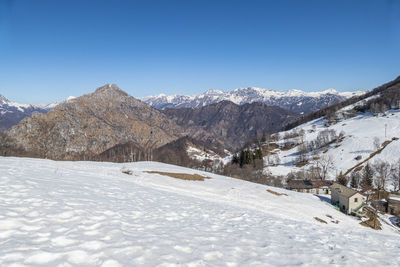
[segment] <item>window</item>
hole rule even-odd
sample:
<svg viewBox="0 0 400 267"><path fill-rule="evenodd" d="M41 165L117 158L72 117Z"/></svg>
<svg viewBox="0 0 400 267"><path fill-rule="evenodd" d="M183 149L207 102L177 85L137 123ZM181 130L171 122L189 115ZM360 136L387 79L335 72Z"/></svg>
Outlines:
<svg viewBox="0 0 400 267"><path fill-rule="evenodd" d="M358 198L354 198L354 202L358 202Z"/></svg>

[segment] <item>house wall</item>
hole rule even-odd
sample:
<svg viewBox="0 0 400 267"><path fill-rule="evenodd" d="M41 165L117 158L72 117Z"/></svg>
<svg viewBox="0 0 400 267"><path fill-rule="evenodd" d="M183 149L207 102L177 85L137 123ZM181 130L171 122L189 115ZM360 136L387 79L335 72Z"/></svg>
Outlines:
<svg viewBox="0 0 400 267"><path fill-rule="evenodd" d="M360 207L362 204L366 199L367 198L358 193L356 193L356 194L350 197L348 201L348 213L350 213ZM355 202L355 200L357 197L357 202Z"/></svg>
<svg viewBox="0 0 400 267"><path fill-rule="evenodd" d="M328 187L323 187L319 188L319 194L331 194L330 188Z"/></svg>
<svg viewBox="0 0 400 267"><path fill-rule="evenodd" d="M339 206L341 211L348 213L349 209L349 204L348 200L349 200L348 198L340 194L339 195L339 203L338 207Z"/></svg>
<svg viewBox="0 0 400 267"><path fill-rule="evenodd" d="M291 190L299 192L310 193L317 194L317 190L318 192L318 194L329 194L331 193L330 189L326 187L321 187L323 188L320 188L316 189L318 188L306 189L291 189ZM326 190L328 190L328 193L326 193Z"/></svg>
<svg viewBox="0 0 400 267"><path fill-rule="evenodd" d="M334 205L338 205L339 199L339 194L338 190L332 189L331 192L331 203Z"/></svg>

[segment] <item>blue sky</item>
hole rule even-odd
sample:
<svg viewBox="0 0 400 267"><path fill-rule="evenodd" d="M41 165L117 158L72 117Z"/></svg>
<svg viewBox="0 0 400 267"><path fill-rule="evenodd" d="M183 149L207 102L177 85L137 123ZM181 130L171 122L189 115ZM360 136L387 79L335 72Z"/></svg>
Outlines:
<svg viewBox="0 0 400 267"><path fill-rule="evenodd" d="M373 88L400 75L400 1L368 0L269 1L265 0L191 1L162 0L158 1L86 0L0 0L0 93L12 100L27 103L47 103L60 100L70 95L79 96L107 83L116 83L124 90L137 97L161 93L197 94L209 89L231 90L240 87L254 86L279 90L299 89L307 91L324 90L328 88L334 88L340 91L348 91Z"/></svg>

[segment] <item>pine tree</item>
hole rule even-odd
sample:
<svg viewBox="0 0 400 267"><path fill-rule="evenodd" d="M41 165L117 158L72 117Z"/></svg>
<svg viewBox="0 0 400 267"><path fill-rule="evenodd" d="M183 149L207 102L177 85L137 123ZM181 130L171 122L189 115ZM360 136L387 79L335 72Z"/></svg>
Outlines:
<svg viewBox="0 0 400 267"><path fill-rule="evenodd" d="M368 162L367 164L364 168L361 175L362 175L362 180L361 184L363 189L366 188L372 187L374 172L374 171L370 166Z"/></svg>
<svg viewBox="0 0 400 267"><path fill-rule="evenodd" d="M240 152L239 159L239 163L241 169L244 165L245 163L245 154L244 150L241 150Z"/></svg>
<svg viewBox="0 0 400 267"><path fill-rule="evenodd" d="M350 179L350 186L353 188L358 188L359 184L359 174L355 172L352 172Z"/></svg>
<svg viewBox="0 0 400 267"><path fill-rule="evenodd" d="M239 159L237 154L234 154L232 158L232 159L231 163L234 164L238 164L239 163Z"/></svg>
<svg viewBox="0 0 400 267"><path fill-rule="evenodd" d="M263 154L261 149L258 149L256 150L255 159L263 159Z"/></svg>
<svg viewBox="0 0 400 267"><path fill-rule="evenodd" d="M347 183L348 181L346 176L341 173L343 172L340 172L339 176L337 178L337 182L342 185L347 186Z"/></svg>

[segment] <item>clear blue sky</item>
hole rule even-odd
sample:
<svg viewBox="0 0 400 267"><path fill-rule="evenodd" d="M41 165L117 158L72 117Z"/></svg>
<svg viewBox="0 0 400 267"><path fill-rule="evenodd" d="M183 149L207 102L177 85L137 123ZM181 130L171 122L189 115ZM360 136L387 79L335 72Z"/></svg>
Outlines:
<svg viewBox="0 0 400 267"><path fill-rule="evenodd" d="M25 103L46 103L60 100L70 95L79 96L107 83L115 83L135 97L164 93L196 94L211 89L231 90L240 87L255 86L279 90L298 89L309 91L334 88L340 91L370 89L400 75L400 1L368 0L264 1L172 0L148 1L96 0L0 0L0 93L12 100Z"/></svg>

